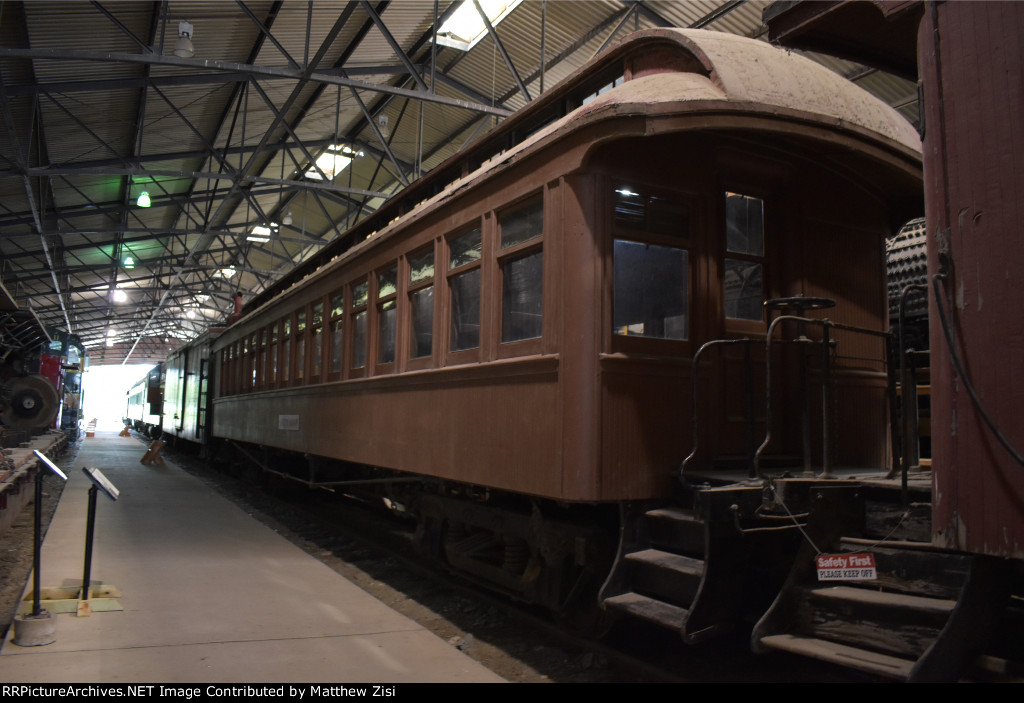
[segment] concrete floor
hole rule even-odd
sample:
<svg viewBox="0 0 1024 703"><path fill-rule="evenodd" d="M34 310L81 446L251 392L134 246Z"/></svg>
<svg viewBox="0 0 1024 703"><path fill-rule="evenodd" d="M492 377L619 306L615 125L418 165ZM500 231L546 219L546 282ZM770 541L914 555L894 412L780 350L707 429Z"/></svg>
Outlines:
<svg viewBox="0 0 1024 703"><path fill-rule="evenodd" d="M116 503L99 495L91 581L119 588L122 610L79 617L72 613L55 615L56 643L23 648L7 640L0 651L0 682L322 682L498 682L503 680L409 619L393 611L173 465L144 467L139 461L146 448L136 440L100 433L86 440L74 464L60 464L70 477L44 544L41 572L42 587L81 585L89 483L81 467L97 467L121 491Z"/></svg>

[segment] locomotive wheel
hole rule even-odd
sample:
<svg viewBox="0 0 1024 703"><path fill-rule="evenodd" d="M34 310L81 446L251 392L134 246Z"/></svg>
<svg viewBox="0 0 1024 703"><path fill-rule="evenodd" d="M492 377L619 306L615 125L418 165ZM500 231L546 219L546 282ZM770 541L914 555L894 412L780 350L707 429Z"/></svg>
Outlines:
<svg viewBox="0 0 1024 703"><path fill-rule="evenodd" d="M4 387L4 407L0 416L4 425L24 429L31 429L48 426L53 422L59 408L59 401L56 389L46 378L40 375L34 375L11 379Z"/></svg>

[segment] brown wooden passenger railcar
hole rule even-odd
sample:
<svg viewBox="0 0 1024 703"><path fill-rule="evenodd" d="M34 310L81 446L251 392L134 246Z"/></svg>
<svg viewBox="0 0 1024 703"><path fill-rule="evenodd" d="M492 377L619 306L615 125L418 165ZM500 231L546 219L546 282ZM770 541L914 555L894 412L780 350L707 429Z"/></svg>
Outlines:
<svg viewBox="0 0 1024 703"><path fill-rule="evenodd" d="M887 322L883 240L918 210L920 175L917 134L898 114L821 66L754 41L717 33L682 30L641 32L606 53L389 203L354 234L365 239L264 303L214 341L218 376L212 435L562 501L623 501L668 496L679 464L692 449L691 360L704 341L764 337L770 318L764 300L797 296L832 298L836 307L820 313L839 323L882 330ZM835 452L838 465L881 466L885 457L885 417L881 343L840 330L835 353L837 423L844 429ZM702 468L748 451L749 436L738 378L745 373L741 355L731 351L709 365L697 416ZM801 360L782 352L773 402L794 405ZM774 418L772 454L782 458L800 454L800 429L782 416ZM763 435L765 417L756 412L756 431ZM763 355L757 366L763 394Z"/></svg>

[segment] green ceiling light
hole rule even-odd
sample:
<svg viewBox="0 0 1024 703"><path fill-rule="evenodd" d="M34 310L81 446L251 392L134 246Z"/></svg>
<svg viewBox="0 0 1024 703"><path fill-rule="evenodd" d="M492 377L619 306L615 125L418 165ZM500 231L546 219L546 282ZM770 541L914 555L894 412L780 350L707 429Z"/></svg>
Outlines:
<svg viewBox="0 0 1024 703"><path fill-rule="evenodd" d="M151 202L150 197L147 191L142 191L139 196L137 200L137 205L143 208L147 208L151 206Z"/></svg>
<svg viewBox="0 0 1024 703"><path fill-rule="evenodd" d="M129 256L126 256L123 261L123 265L125 269L132 269L135 267L135 263L133 257Z"/></svg>

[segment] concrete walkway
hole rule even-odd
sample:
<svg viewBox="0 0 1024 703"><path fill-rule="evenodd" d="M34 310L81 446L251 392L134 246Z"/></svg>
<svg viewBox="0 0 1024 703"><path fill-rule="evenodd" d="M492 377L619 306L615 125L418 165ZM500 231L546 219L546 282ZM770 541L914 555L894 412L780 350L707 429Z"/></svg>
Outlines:
<svg viewBox="0 0 1024 703"><path fill-rule="evenodd" d="M74 464L60 464L70 478L44 544L41 572L43 587L81 584L89 481L80 468L97 467L121 491L117 503L99 495L91 581L118 588L123 611L56 615L56 643L22 648L8 640L0 651L0 682L213 682L497 682L503 680L412 621L395 612L205 487L200 481L175 466L144 466L138 462L146 448L136 440L102 433L86 440Z"/></svg>

